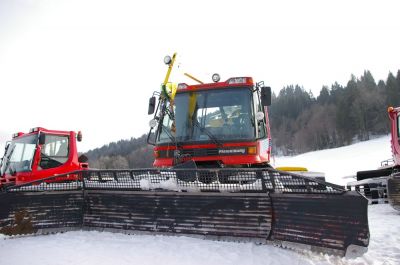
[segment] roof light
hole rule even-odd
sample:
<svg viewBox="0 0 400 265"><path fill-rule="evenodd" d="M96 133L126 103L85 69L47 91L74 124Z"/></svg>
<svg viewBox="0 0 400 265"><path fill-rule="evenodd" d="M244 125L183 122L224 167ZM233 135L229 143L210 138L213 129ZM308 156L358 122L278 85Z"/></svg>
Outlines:
<svg viewBox="0 0 400 265"><path fill-rule="evenodd" d="M39 131L39 127L34 127L36 128L31 128L29 131L29 133L35 132Z"/></svg>
<svg viewBox="0 0 400 265"><path fill-rule="evenodd" d="M12 134L12 137L13 139L23 135L25 134L21 132L17 132L17 133Z"/></svg>
<svg viewBox="0 0 400 265"><path fill-rule="evenodd" d="M169 65L172 61L171 57L167 55L167 56L164 57L164 63L167 65Z"/></svg>
<svg viewBox="0 0 400 265"><path fill-rule="evenodd" d="M219 82L220 80L220 75L218 73L214 73L212 76L212 80L215 82Z"/></svg>
<svg viewBox="0 0 400 265"><path fill-rule="evenodd" d="M230 84L238 84L247 83L247 78L245 77L234 77L236 78L231 78L227 81L229 85Z"/></svg>
<svg viewBox="0 0 400 265"><path fill-rule="evenodd" d="M177 89L180 90L185 89L189 86L188 85L184 83L180 83L180 85L179 83Z"/></svg>

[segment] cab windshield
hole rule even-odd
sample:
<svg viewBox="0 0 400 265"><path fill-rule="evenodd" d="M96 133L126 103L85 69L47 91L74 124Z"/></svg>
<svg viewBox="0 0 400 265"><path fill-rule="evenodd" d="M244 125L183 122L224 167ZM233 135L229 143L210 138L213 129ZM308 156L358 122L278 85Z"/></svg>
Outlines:
<svg viewBox="0 0 400 265"><path fill-rule="evenodd" d="M255 139L255 122L253 121L252 92L247 86L240 88L232 88L213 90L207 90L179 93L175 97L173 106L166 106L173 114L174 120L169 115L165 115L159 128L159 133L157 139L157 143L170 143L175 139L176 142L218 141Z"/></svg>
<svg viewBox="0 0 400 265"><path fill-rule="evenodd" d="M26 136L13 140L8 147L3 159L0 170L1 176L5 173L11 174L11 172L21 172L30 171L37 143L38 137L37 133L34 135Z"/></svg>

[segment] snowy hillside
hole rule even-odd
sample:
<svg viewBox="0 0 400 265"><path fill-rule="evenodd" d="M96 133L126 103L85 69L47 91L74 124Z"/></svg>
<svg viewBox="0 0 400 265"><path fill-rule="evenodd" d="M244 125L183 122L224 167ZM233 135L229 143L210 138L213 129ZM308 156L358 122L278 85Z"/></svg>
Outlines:
<svg viewBox="0 0 400 265"><path fill-rule="evenodd" d="M219 242L183 237L129 235L94 232L70 232L62 234L43 236L29 236L10 239L0 235L0 265L7 265L27 264L34 265L49 265L94 264L98 265L113 264L138 264L142 265L151 264L183 264L188 265L205 264L210 265L239 264L243 265L252 264L269 264L273 265L288 264L299 265L308 264L312 265L319 264L327 265L340 264L361 265L365 264L376 265L391 265L400 264L400 212L395 211L388 205L374 205L369 207L369 222L371 237L368 252L362 256L355 259L351 259L313 253L301 253L268 245L257 245L250 243ZM389 137L382 137L377 139L345 147L309 153L294 157L284 157L276 158L275 165L297 165L306 166L311 170L325 172L329 181L344 184L343 176L352 175L358 170L376 168L381 161L390 157Z"/></svg>
<svg viewBox="0 0 400 265"><path fill-rule="evenodd" d="M378 138L369 141L361 142L351 145L337 148L311 152L291 157L276 157L272 160L275 167L284 166L300 166L307 167L309 171L325 172L326 177L326 181L341 185L345 185L350 180L342 178L355 175L357 171L377 169L380 165L381 161L391 158L390 135Z"/></svg>

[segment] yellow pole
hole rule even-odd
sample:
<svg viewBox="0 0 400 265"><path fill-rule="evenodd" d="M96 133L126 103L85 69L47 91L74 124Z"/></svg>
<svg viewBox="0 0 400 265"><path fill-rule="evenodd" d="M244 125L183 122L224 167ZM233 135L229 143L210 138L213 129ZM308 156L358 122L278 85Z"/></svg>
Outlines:
<svg viewBox="0 0 400 265"><path fill-rule="evenodd" d="M187 73L184 73L184 75L188 77L201 84L204 84L204 82L203 82L191 75Z"/></svg>
<svg viewBox="0 0 400 265"><path fill-rule="evenodd" d="M171 70L172 72L173 65L175 61L177 53L174 53L172 57L171 63L169 64L166 76L164 80L163 86L164 84L165 86L168 82L170 76Z"/></svg>

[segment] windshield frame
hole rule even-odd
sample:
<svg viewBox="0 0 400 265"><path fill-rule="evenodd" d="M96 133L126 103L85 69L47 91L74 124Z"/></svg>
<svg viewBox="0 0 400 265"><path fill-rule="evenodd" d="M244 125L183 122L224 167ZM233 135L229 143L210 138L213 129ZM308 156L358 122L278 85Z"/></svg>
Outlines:
<svg viewBox="0 0 400 265"><path fill-rule="evenodd" d="M181 95L186 95L188 99L190 94L200 94L206 98L210 95L215 95L215 93L233 92L240 91L237 95L241 93L247 94L246 97L248 99L243 101L244 105L240 105L246 108L246 112L249 116L247 120L250 126L251 135L248 137L240 137L223 134L213 136L215 135L207 126L200 128L193 120L193 124L187 127L188 130L198 130L209 136L205 139L193 139L193 133L181 134L181 136L177 136L174 130L178 130L175 121L183 113L175 113L176 109L176 104L173 105L173 114L174 120L166 113L160 117L160 120L156 136L156 145L173 145L210 143L243 142L254 141L258 138L257 127L255 120L254 91L254 86L242 85L239 86L229 86L210 89L211 88L199 89L191 91L186 90L181 92L178 91L174 99L175 103ZM204 103L203 108L220 108L220 112L225 107L233 107L233 105L223 105L215 107L209 105L207 99L203 99ZM175 141L165 138L161 140L160 139L161 134L169 134L162 130L169 130L169 133L174 136ZM196 117L199 115L201 108L196 104L195 110L193 112ZM164 107L170 110L171 108L169 103ZM165 126L169 123L174 123L174 126ZM189 136L187 139L183 139L182 135ZM184 110L184 115L189 113L189 111ZM189 118L184 122L189 122ZM210 113L206 113L205 115L212 114Z"/></svg>

